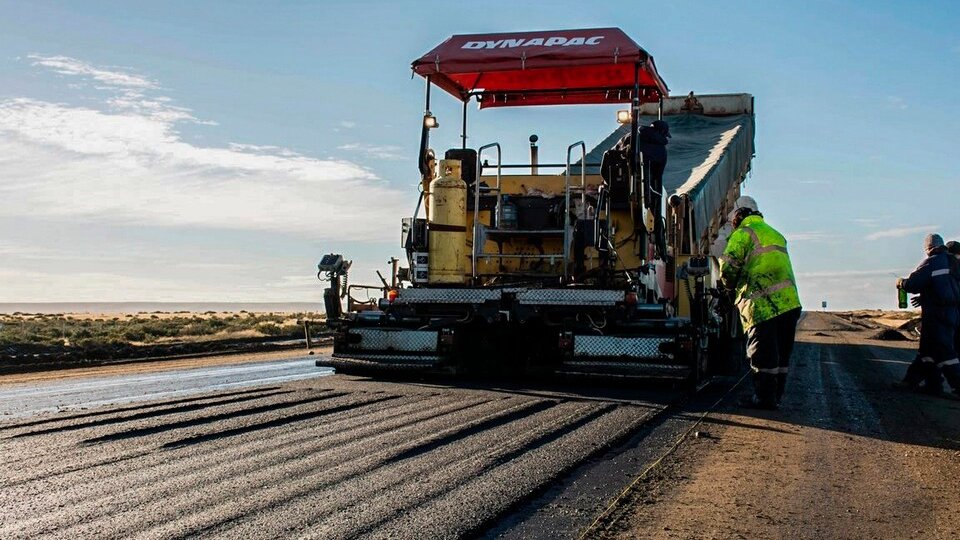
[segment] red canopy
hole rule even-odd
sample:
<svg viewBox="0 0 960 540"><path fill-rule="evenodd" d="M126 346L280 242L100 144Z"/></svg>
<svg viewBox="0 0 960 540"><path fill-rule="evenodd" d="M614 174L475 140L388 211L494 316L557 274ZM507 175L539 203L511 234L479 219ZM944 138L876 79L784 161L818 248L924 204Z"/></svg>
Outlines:
<svg viewBox="0 0 960 540"><path fill-rule="evenodd" d="M475 94L482 108L508 106L573 104L620 103L631 102L635 79L639 81L641 100L647 102L657 101L668 94L668 88L658 74L652 57L618 28L464 35L454 35L412 64L414 71L464 102Z"/></svg>

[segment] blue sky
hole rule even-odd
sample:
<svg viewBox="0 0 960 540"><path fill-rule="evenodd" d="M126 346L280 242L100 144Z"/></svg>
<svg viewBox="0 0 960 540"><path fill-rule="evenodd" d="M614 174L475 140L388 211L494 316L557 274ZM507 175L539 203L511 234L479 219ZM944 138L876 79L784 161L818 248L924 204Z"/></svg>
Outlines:
<svg viewBox="0 0 960 540"><path fill-rule="evenodd" d="M372 279L390 255L399 255L399 219L411 212L416 196L416 150L424 84L410 77L409 62L454 33L463 33L619 26L651 53L673 93L750 92L757 102L757 157L745 190L758 199L768 221L787 235L806 307L827 299L831 308L894 307L893 275L905 273L919 261L922 235L937 230L949 238L960 238L960 167L954 147L960 136L952 91L960 86L960 8L956 2L607 2L584 9L583 2L462 4L451 2L289 2L269 7L245 2L33 2L0 2L0 228L0 301L319 301L322 296L312 268L323 251L344 251L356 260L355 280ZM471 145L500 140L508 161L523 158L529 133L540 134L542 159L560 160L567 143L582 139L591 147L614 128L614 106L480 111L471 114ZM436 93L433 109L443 125L432 140L438 149L458 145L459 103Z"/></svg>

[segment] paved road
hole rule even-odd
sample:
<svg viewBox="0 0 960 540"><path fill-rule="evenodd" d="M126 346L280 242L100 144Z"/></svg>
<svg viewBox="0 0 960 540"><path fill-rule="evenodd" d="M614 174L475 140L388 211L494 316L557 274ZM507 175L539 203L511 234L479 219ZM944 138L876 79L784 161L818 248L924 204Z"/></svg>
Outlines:
<svg viewBox="0 0 960 540"><path fill-rule="evenodd" d="M913 354L912 346L869 340L870 331L832 315L811 314L803 320L789 391L780 412L757 412L723 406L697 426L710 436L685 438L700 417L718 397L700 396L678 407L679 394L632 388L448 386L439 382L380 382L342 375L318 376L312 357L135 375L126 372L110 377L47 380L29 387L1 387L0 403L11 415L0 421L0 538L441 538L488 536L546 538L577 537L627 484L633 485L591 533L591 537L712 538L956 537L960 438L957 402L890 391ZM73 404L69 410L37 415L34 411ZM663 451L677 449L662 461Z"/></svg>
<svg viewBox="0 0 960 540"><path fill-rule="evenodd" d="M440 383L380 382L340 375L317 377L312 358L265 365L253 364L94 380L76 380L3 390L2 406L18 415L0 424L0 538L184 538L188 537L407 538L459 537L481 534L526 501L593 457L624 442L665 411L679 397L676 393L646 390L539 387L451 387ZM27 412L67 404L84 404L88 409L25 417ZM95 407L105 400L118 404Z"/></svg>
<svg viewBox="0 0 960 540"><path fill-rule="evenodd" d="M220 391L266 384L277 384L289 381L308 379L331 374L331 370L318 368L314 366L315 356L305 356L289 360L212 366L156 373L95 376L48 381L38 384L21 384L13 386L0 386L0 414L9 418L74 409L149 400L163 399L205 392Z"/></svg>

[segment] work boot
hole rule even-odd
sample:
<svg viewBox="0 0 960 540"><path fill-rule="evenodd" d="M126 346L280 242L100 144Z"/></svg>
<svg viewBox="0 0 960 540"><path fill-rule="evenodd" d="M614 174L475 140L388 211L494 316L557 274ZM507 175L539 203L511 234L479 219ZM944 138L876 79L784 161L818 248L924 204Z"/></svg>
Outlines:
<svg viewBox="0 0 960 540"><path fill-rule="evenodd" d="M765 402L755 395L747 396L741 398L738 404L740 407L753 409L768 410L777 410L778 408L777 404L773 403Z"/></svg>

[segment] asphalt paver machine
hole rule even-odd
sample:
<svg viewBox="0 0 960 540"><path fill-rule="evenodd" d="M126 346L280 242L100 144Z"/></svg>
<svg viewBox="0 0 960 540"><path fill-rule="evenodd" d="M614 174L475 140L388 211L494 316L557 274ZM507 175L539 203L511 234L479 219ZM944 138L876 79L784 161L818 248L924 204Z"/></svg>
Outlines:
<svg viewBox="0 0 960 540"><path fill-rule="evenodd" d="M393 262L390 279L366 288L378 291L373 302L356 302L345 279L350 263L338 253L324 256L317 276L331 283L324 293L327 323L335 332L333 356L316 362L343 372L381 372L386 371L539 373L580 376L666 378L699 383L710 374L730 369L733 313L715 292L716 266L708 251L748 172L753 154L753 99L747 93L671 98L651 56L618 28L453 36L411 64L414 72L426 80L426 100L418 158L421 196L412 215L399 219L406 266ZM482 109L511 107L616 104L619 127L591 151L581 140L566 145L564 163L539 163L536 138L532 136L530 163L504 164L498 142L467 148L467 109L472 101ZM430 146L430 133L439 123L430 111L431 90L439 87L463 103L462 147L447 149L441 158ZM654 182L638 144L638 130L658 119L668 122L672 136L662 186Z"/></svg>

